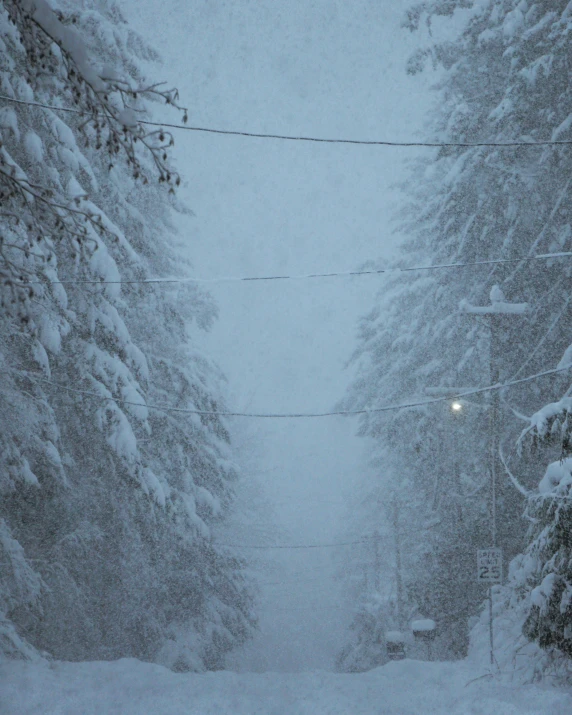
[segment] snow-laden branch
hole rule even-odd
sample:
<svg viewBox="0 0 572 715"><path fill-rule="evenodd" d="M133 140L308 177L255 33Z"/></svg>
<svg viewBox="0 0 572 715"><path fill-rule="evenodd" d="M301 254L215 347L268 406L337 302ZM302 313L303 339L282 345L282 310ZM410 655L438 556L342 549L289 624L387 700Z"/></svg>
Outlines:
<svg viewBox="0 0 572 715"><path fill-rule="evenodd" d="M148 131L138 119L143 110L136 106L140 99L158 99L183 112L183 122L187 121L187 111L178 104L178 91L174 89L161 89L161 82L148 85L133 84L106 65L96 71L80 33L68 25L75 25L78 19L55 12L45 0L4 0L10 18L18 29L30 65L29 72L32 80L49 73L63 84L65 92L71 95L73 103L89 116L81 126L86 142L91 141L85 131L89 126L95 133L94 143L96 148L107 152L111 168L119 155L125 156L135 178L149 179L144 170L136 148L138 142L151 156L161 183L165 182L172 187L180 184L180 176L168 164L168 150L174 143L173 135L161 129ZM54 53L54 45L59 49Z"/></svg>
<svg viewBox="0 0 572 715"><path fill-rule="evenodd" d="M501 446L499 444L499 457L505 471L511 482L516 489L521 494L526 497L530 496L530 492L524 487L512 473L507 463L508 461L505 457Z"/></svg>

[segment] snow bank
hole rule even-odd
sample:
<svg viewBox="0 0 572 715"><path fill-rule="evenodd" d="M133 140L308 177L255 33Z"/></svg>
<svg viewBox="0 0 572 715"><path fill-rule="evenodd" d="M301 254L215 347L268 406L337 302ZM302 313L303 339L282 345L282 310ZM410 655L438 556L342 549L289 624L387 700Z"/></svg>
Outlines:
<svg viewBox="0 0 572 715"><path fill-rule="evenodd" d="M0 666L0 697L3 715L142 715L206 715L211 712L220 715L366 715L472 715L568 715L572 710L572 694L557 690L548 690L535 686L513 686L499 683L471 669L466 662L444 663L406 660L392 663L367 673L337 674L327 672L242 674L225 671L202 674L176 674L161 666L132 660L121 660L114 662L32 664L20 662L7 662Z"/></svg>

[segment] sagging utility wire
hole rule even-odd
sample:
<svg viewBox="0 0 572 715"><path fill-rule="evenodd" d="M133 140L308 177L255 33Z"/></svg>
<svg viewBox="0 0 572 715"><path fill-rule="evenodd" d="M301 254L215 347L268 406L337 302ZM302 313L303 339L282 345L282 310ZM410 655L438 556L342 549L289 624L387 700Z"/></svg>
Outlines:
<svg viewBox="0 0 572 715"><path fill-rule="evenodd" d="M120 405L127 405L160 411L205 416L258 418L263 419L295 419L318 418L336 416L366 415L432 405L450 400L450 396L429 399L405 403L388 405L357 410L343 410L309 413L254 413L226 411L189 409L165 405L148 404L143 402L136 402L112 396L108 396L89 391L71 387L48 380L27 372L11 369L11 371L16 373L36 384L46 384L61 390L90 397L103 402L110 401ZM455 397L461 398L509 388L516 385L526 383L547 376L570 370L572 364L563 367L552 369L514 380L465 391Z"/></svg>
<svg viewBox="0 0 572 715"><path fill-rule="evenodd" d="M572 257L572 252L560 252L506 259L493 259L469 262L393 268L388 267L377 269L370 269L340 272L327 272L296 275L277 275L234 277L217 277L209 279L195 277L183 278L160 278L113 280L87 279L51 280L42 280L14 282L18 285L26 286L39 284L46 285L96 285L163 284L167 285L191 283L204 284L212 284L236 282L263 282L293 280L292 281L322 278L366 276L378 275L390 273L401 273L491 265L555 259Z"/></svg>
<svg viewBox="0 0 572 715"><path fill-rule="evenodd" d="M427 147L431 148L454 147L466 148L479 147L510 147L572 145L572 140L525 140L465 142L441 142L370 140L366 140L339 138L329 138L249 132L240 130L226 130L207 127L142 120L137 120L138 124L220 135L226 135L265 139L304 142L338 144L395 147ZM0 99L14 103L85 116L91 113L67 107L60 107L37 102L17 99L0 94Z"/></svg>
<svg viewBox="0 0 572 715"><path fill-rule="evenodd" d="M219 542L212 542L217 546L223 546L229 548L265 550L286 549L290 550L307 549L333 548L340 546L345 546L358 545L367 543L368 539L372 539L374 537L364 537L360 540L344 542L340 542L320 544L307 544L285 545L261 545L239 544L230 544Z"/></svg>

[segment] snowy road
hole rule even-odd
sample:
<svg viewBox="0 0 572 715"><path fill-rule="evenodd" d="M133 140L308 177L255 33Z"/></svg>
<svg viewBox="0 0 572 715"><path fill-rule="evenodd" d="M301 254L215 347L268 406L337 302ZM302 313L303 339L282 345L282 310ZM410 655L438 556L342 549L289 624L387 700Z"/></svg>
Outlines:
<svg viewBox="0 0 572 715"><path fill-rule="evenodd" d="M245 674L225 672L203 674L175 674L161 667L132 660L107 663L55 664L48 666L11 663L0 666L0 711L4 715L316 715L569 715L572 711L572 693L531 686L516 686L492 682L486 678L474 680L478 675L465 663L426 663L412 660L394 663L365 674L343 675L324 672Z"/></svg>

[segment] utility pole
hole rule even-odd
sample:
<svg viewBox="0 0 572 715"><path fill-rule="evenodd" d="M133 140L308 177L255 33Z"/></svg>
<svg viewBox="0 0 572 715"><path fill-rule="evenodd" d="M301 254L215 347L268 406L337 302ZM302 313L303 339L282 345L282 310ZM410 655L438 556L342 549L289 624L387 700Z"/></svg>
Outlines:
<svg viewBox="0 0 572 715"><path fill-rule="evenodd" d="M498 434L499 390L492 390L490 398L490 420L491 478L491 536L492 548L497 548L496 507L497 456L498 452ZM490 384L494 385L498 384L500 375L498 350L499 342L499 326L498 315L490 314L489 318L490 332L489 366ZM489 603L489 630L490 652L490 665L494 666L494 643L492 582L489 587L488 599Z"/></svg>
<svg viewBox="0 0 572 715"><path fill-rule="evenodd" d="M373 544L374 542L374 586L376 593L380 593L381 587L380 577L381 571L380 546L380 534L377 529L374 533Z"/></svg>
<svg viewBox="0 0 572 715"><path fill-rule="evenodd" d="M470 314L489 318L490 345L489 350L489 374L491 386L498 385L500 377L500 355L499 355L501 320L503 316L522 316L528 312L529 307L527 303L521 303L517 304L507 303L503 292L499 286L495 285L491 290L490 295L491 304L487 306L472 306L466 301L461 301L460 310ZM490 411L490 434L489 438L490 458L490 473L491 537L492 549L496 549L497 543L496 508L496 491L499 429L498 420L500 395L498 390L491 390L489 403ZM488 591L489 611L490 664L494 666L494 642L492 584L498 579L488 578L490 586ZM502 581L502 573L499 572L499 581Z"/></svg>
<svg viewBox="0 0 572 715"><path fill-rule="evenodd" d="M498 390L492 390L490 398L490 424L491 434L490 438L491 454L491 528L492 546L496 547L497 536L496 521L496 487L497 471L498 449L498 426L499 403L500 395ZM489 318L490 320L490 348L489 353L490 363L489 367L490 379L490 384L495 385L499 383L499 377L500 373L499 364L499 323L497 315L491 314Z"/></svg>
<svg viewBox="0 0 572 715"><path fill-rule="evenodd" d="M455 491L454 499L456 506L456 528L460 529L463 519L463 507L461 499L461 470L459 461L458 440L457 430L450 419L448 425L449 440L453 461L453 487ZM452 420L462 420L463 412L463 405L461 401L457 399L451 403Z"/></svg>
<svg viewBox="0 0 572 715"><path fill-rule="evenodd" d="M396 496L393 500L392 519L392 524L394 532L395 540L396 574L397 598L397 620L400 631L403 627L403 616L404 612L403 595L402 569L401 552L401 545L399 527L399 506Z"/></svg>

